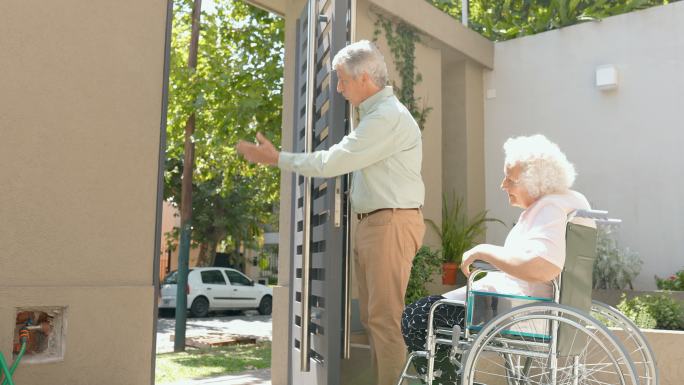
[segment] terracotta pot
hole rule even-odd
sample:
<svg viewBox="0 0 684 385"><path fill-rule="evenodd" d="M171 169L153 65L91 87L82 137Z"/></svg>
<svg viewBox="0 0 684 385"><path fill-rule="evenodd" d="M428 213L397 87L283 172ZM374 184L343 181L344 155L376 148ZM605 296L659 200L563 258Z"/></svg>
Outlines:
<svg viewBox="0 0 684 385"><path fill-rule="evenodd" d="M457 273L459 269L459 265L454 262L447 262L442 264L442 285L456 285L457 279Z"/></svg>

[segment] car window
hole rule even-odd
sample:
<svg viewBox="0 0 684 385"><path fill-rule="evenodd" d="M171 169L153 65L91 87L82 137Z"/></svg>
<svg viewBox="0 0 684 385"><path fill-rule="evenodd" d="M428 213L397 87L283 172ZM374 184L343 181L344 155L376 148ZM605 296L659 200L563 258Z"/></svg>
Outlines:
<svg viewBox="0 0 684 385"><path fill-rule="evenodd" d="M163 284L177 284L178 277L178 273L177 271L173 271L169 273L168 273L166 277L164 279L162 283ZM188 271L190 272L193 270L191 269Z"/></svg>
<svg viewBox="0 0 684 385"><path fill-rule="evenodd" d="M240 273L230 270L225 270L225 274L226 273L231 284L232 285L250 286L251 284L251 280Z"/></svg>
<svg viewBox="0 0 684 385"><path fill-rule="evenodd" d="M215 284L226 285L226 282L223 276L219 270L210 270L206 271L202 271L201 274L202 282L205 284Z"/></svg>

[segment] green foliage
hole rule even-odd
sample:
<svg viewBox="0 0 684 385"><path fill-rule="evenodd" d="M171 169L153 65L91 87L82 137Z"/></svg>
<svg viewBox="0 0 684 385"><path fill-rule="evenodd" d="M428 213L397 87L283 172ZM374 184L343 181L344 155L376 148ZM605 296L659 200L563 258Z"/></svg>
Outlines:
<svg viewBox="0 0 684 385"><path fill-rule="evenodd" d="M422 75L416 71L415 60L415 47L416 43L420 42L420 37L415 29L405 23L400 22L394 27L392 21L377 13L377 19L375 23L375 27L373 41L376 42L381 32L381 27L385 34L385 37L391 51L396 70L399 74L402 86L398 86L393 80L393 86L397 94L399 99L407 108L416 121L422 131L428 115L432 108L427 106L417 107L422 98L416 98L414 89L416 85L422 81Z"/></svg>
<svg viewBox="0 0 684 385"><path fill-rule="evenodd" d="M258 265L261 271L262 270L266 270L270 266L270 262L269 258L265 256L262 256L259 258Z"/></svg>
<svg viewBox="0 0 684 385"><path fill-rule="evenodd" d="M178 382L196 378L204 378L243 372L247 370L269 368L271 364L271 343L266 341L255 344L237 345L222 347L194 350L178 353L159 354L156 361L155 370L156 383Z"/></svg>
<svg viewBox="0 0 684 385"><path fill-rule="evenodd" d="M668 295L646 295L640 296L627 300L625 295L623 294L621 302L617 306L620 311L633 321L641 328L651 328L674 330L684 330L684 306Z"/></svg>
<svg viewBox="0 0 684 385"><path fill-rule="evenodd" d="M429 294L426 288L426 284L432 281L432 275L437 272L441 264L441 258L438 251L433 250L426 246L422 246L418 251L413 261L413 265L405 296L405 303L410 304L421 298L425 297Z"/></svg>
<svg viewBox="0 0 684 385"><path fill-rule="evenodd" d="M684 291L684 270L679 270L678 272L666 279L662 279L656 276L655 278L658 289L663 290L680 291Z"/></svg>
<svg viewBox="0 0 684 385"><path fill-rule="evenodd" d="M633 289L631 281L638 275L641 269L642 262L636 252L632 252L627 248L621 249L618 245L617 241L613 238L613 228L609 226L602 226L598 228L597 243L597 257L593 267L593 281L594 289L623 289L627 287Z"/></svg>
<svg viewBox="0 0 684 385"><path fill-rule="evenodd" d="M426 220L437 233L441 239L442 253L444 262L453 262L460 264L464 252L470 249L476 244L476 240L486 231L486 222L496 222L504 224L501 220L487 217L487 210L483 211L477 214L472 218L468 218L462 197L457 199L454 192L450 203L447 199L446 193L443 197L442 218L441 226L439 226L431 220Z"/></svg>
<svg viewBox="0 0 684 385"><path fill-rule="evenodd" d="M196 127L193 139L195 146L195 164L193 178L193 244L201 246L200 253L207 257L200 260L200 264L211 264L218 244L227 239L234 249L242 242L254 243L261 231L263 224L276 223L272 214L279 198L279 174L277 169L251 165L240 159L235 150L235 145L239 139L254 137L257 130L264 132L277 146L280 141L284 39L284 24L281 18L239 1L220 0L215 2L215 12L202 13L197 68L194 72L187 67L190 33L192 0L175 1L172 39L167 137L167 159L164 177L166 198L178 207L180 203L184 147L184 129L188 118L193 111L196 117Z"/></svg>
<svg viewBox="0 0 684 385"><path fill-rule="evenodd" d="M469 17L469 27L491 40L500 41L555 29L587 21L598 20L611 16L672 2L668 0L470 0ZM460 20L462 11L460 0L427 0L439 9Z"/></svg>

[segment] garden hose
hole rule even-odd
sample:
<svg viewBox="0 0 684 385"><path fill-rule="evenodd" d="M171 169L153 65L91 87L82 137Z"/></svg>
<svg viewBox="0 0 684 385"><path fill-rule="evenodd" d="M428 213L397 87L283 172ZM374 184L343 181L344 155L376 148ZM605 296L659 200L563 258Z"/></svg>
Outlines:
<svg viewBox="0 0 684 385"><path fill-rule="evenodd" d="M0 353L0 373L5 376L1 385L14 385L12 377L16 369L26 350L29 338L29 332L27 328L23 327L19 333L19 337L21 345L20 350L15 360L11 367L8 367L3 355Z"/></svg>

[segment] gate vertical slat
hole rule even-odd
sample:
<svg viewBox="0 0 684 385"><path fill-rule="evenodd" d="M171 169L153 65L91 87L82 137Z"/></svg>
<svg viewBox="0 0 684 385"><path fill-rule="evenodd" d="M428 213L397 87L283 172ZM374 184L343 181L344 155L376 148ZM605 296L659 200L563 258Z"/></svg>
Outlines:
<svg viewBox="0 0 684 385"><path fill-rule="evenodd" d="M348 178L312 178L311 189L310 248L311 252L310 277L310 317L309 321L310 361L310 372L301 371L300 352L300 327L306 320L301 319L302 261L304 177L297 175L293 183L293 217L294 238L292 254L291 331L290 384L317 385L338 385L343 344L343 322L345 318L343 298L345 272L344 268L347 256L347 228L348 224L346 195ZM309 0L318 1L319 13L328 17L316 20L315 61L315 81L314 110L313 150L327 149L341 140L347 131L347 103L336 91L336 79L331 67L332 58L337 51L346 45L348 1L330 0ZM304 152L305 146L307 83L307 35L308 21L307 4L301 14L297 24L297 47L294 124L294 152ZM338 21L334 15L343 15Z"/></svg>

